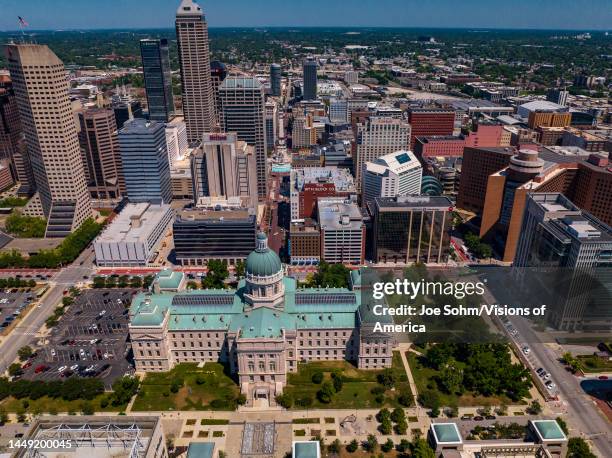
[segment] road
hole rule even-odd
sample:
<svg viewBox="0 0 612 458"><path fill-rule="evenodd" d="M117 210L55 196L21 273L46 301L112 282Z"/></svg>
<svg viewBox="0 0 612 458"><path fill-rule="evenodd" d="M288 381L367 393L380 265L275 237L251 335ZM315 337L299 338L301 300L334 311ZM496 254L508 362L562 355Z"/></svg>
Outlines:
<svg viewBox="0 0 612 458"><path fill-rule="evenodd" d="M94 271L93 263L94 259L93 250L89 246L77 259L73 264L59 271L49 281L50 288L43 297L38 306L22 319L12 332L0 344L0 372L4 372L17 356L17 351L24 346L29 345L43 325L45 321L51 314L63 296L63 291L83 280L83 276L91 276Z"/></svg>
<svg viewBox="0 0 612 458"><path fill-rule="evenodd" d="M612 427L600 412L594 401L580 388L580 380L565 369L558 361L559 355L552 349L542 343L525 318L519 317L512 317L512 323L526 342L530 342L531 351L545 370L550 373L553 381L557 384L562 402L567 407L566 412L561 413L575 436L577 431L584 433L583 437L591 440L593 445L602 457L612 457Z"/></svg>

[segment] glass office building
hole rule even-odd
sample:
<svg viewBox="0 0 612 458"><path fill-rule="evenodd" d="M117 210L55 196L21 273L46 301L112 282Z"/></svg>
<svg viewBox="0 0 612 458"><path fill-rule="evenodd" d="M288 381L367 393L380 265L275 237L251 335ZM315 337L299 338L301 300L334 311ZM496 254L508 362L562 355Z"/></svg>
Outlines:
<svg viewBox="0 0 612 458"><path fill-rule="evenodd" d="M172 90L172 80L170 64L168 43L167 39L142 39L140 43L141 54L145 87L148 105L149 119L157 121L167 122L172 116L174 112L174 106Z"/></svg>
<svg viewBox="0 0 612 458"><path fill-rule="evenodd" d="M372 214L371 243L370 257L377 263L405 264L417 262L430 263L445 263L449 260L450 244L450 232L452 224L452 203L446 196L403 196L376 198L368 205Z"/></svg>

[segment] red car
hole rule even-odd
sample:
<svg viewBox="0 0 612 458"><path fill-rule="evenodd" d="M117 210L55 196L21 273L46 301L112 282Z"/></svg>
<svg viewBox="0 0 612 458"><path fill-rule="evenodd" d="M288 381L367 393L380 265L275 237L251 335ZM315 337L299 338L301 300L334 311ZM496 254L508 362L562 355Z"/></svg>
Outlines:
<svg viewBox="0 0 612 458"><path fill-rule="evenodd" d="M28 362L26 362L22 367L22 369L26 369L32 366L33 363L30 361Z"/></svg>
<svg viewBox="0 0 612 458"><path fill-rule="evenodd" d="M602 375L597 378L600 380L608 380L609 377L605 375Z"/></svg>
<svg viewBox="0 0 612 458"><path fill-rule="evenodd" d="M49 368L49 366L44 365L40 365L35 368L35 372L36 374L47 371Z"/></svg>

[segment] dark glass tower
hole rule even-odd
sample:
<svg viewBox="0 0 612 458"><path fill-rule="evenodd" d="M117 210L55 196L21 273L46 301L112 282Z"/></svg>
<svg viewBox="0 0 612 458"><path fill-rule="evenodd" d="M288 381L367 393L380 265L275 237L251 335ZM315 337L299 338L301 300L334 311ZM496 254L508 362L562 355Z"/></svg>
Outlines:
<svg viewBox="0 0 612 458"><path fill-rule="evenodd" d="M142 39L140 43L141 54L143 70L149 113L149 118L152 120L166 122L171 118L174 112L174 107L172 89L172 81L170 64L168 43L167 39Z"/></svg>

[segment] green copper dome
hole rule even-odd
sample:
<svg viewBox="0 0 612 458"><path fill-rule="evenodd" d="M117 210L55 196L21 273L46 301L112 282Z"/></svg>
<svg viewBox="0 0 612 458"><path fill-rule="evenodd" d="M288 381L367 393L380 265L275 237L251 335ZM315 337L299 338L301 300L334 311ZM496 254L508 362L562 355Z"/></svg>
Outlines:
<svg viewBox="0 0 612 458"><path fill-rule="evenodd" d="M247 275L260 276L262 277L274 275L281 271L282 269L281 261L276 253L268 248L267 243L267 236L261 231L257 236L256 243L256 247L255 251L251 252L247 258L245 269Z"/></svg>

